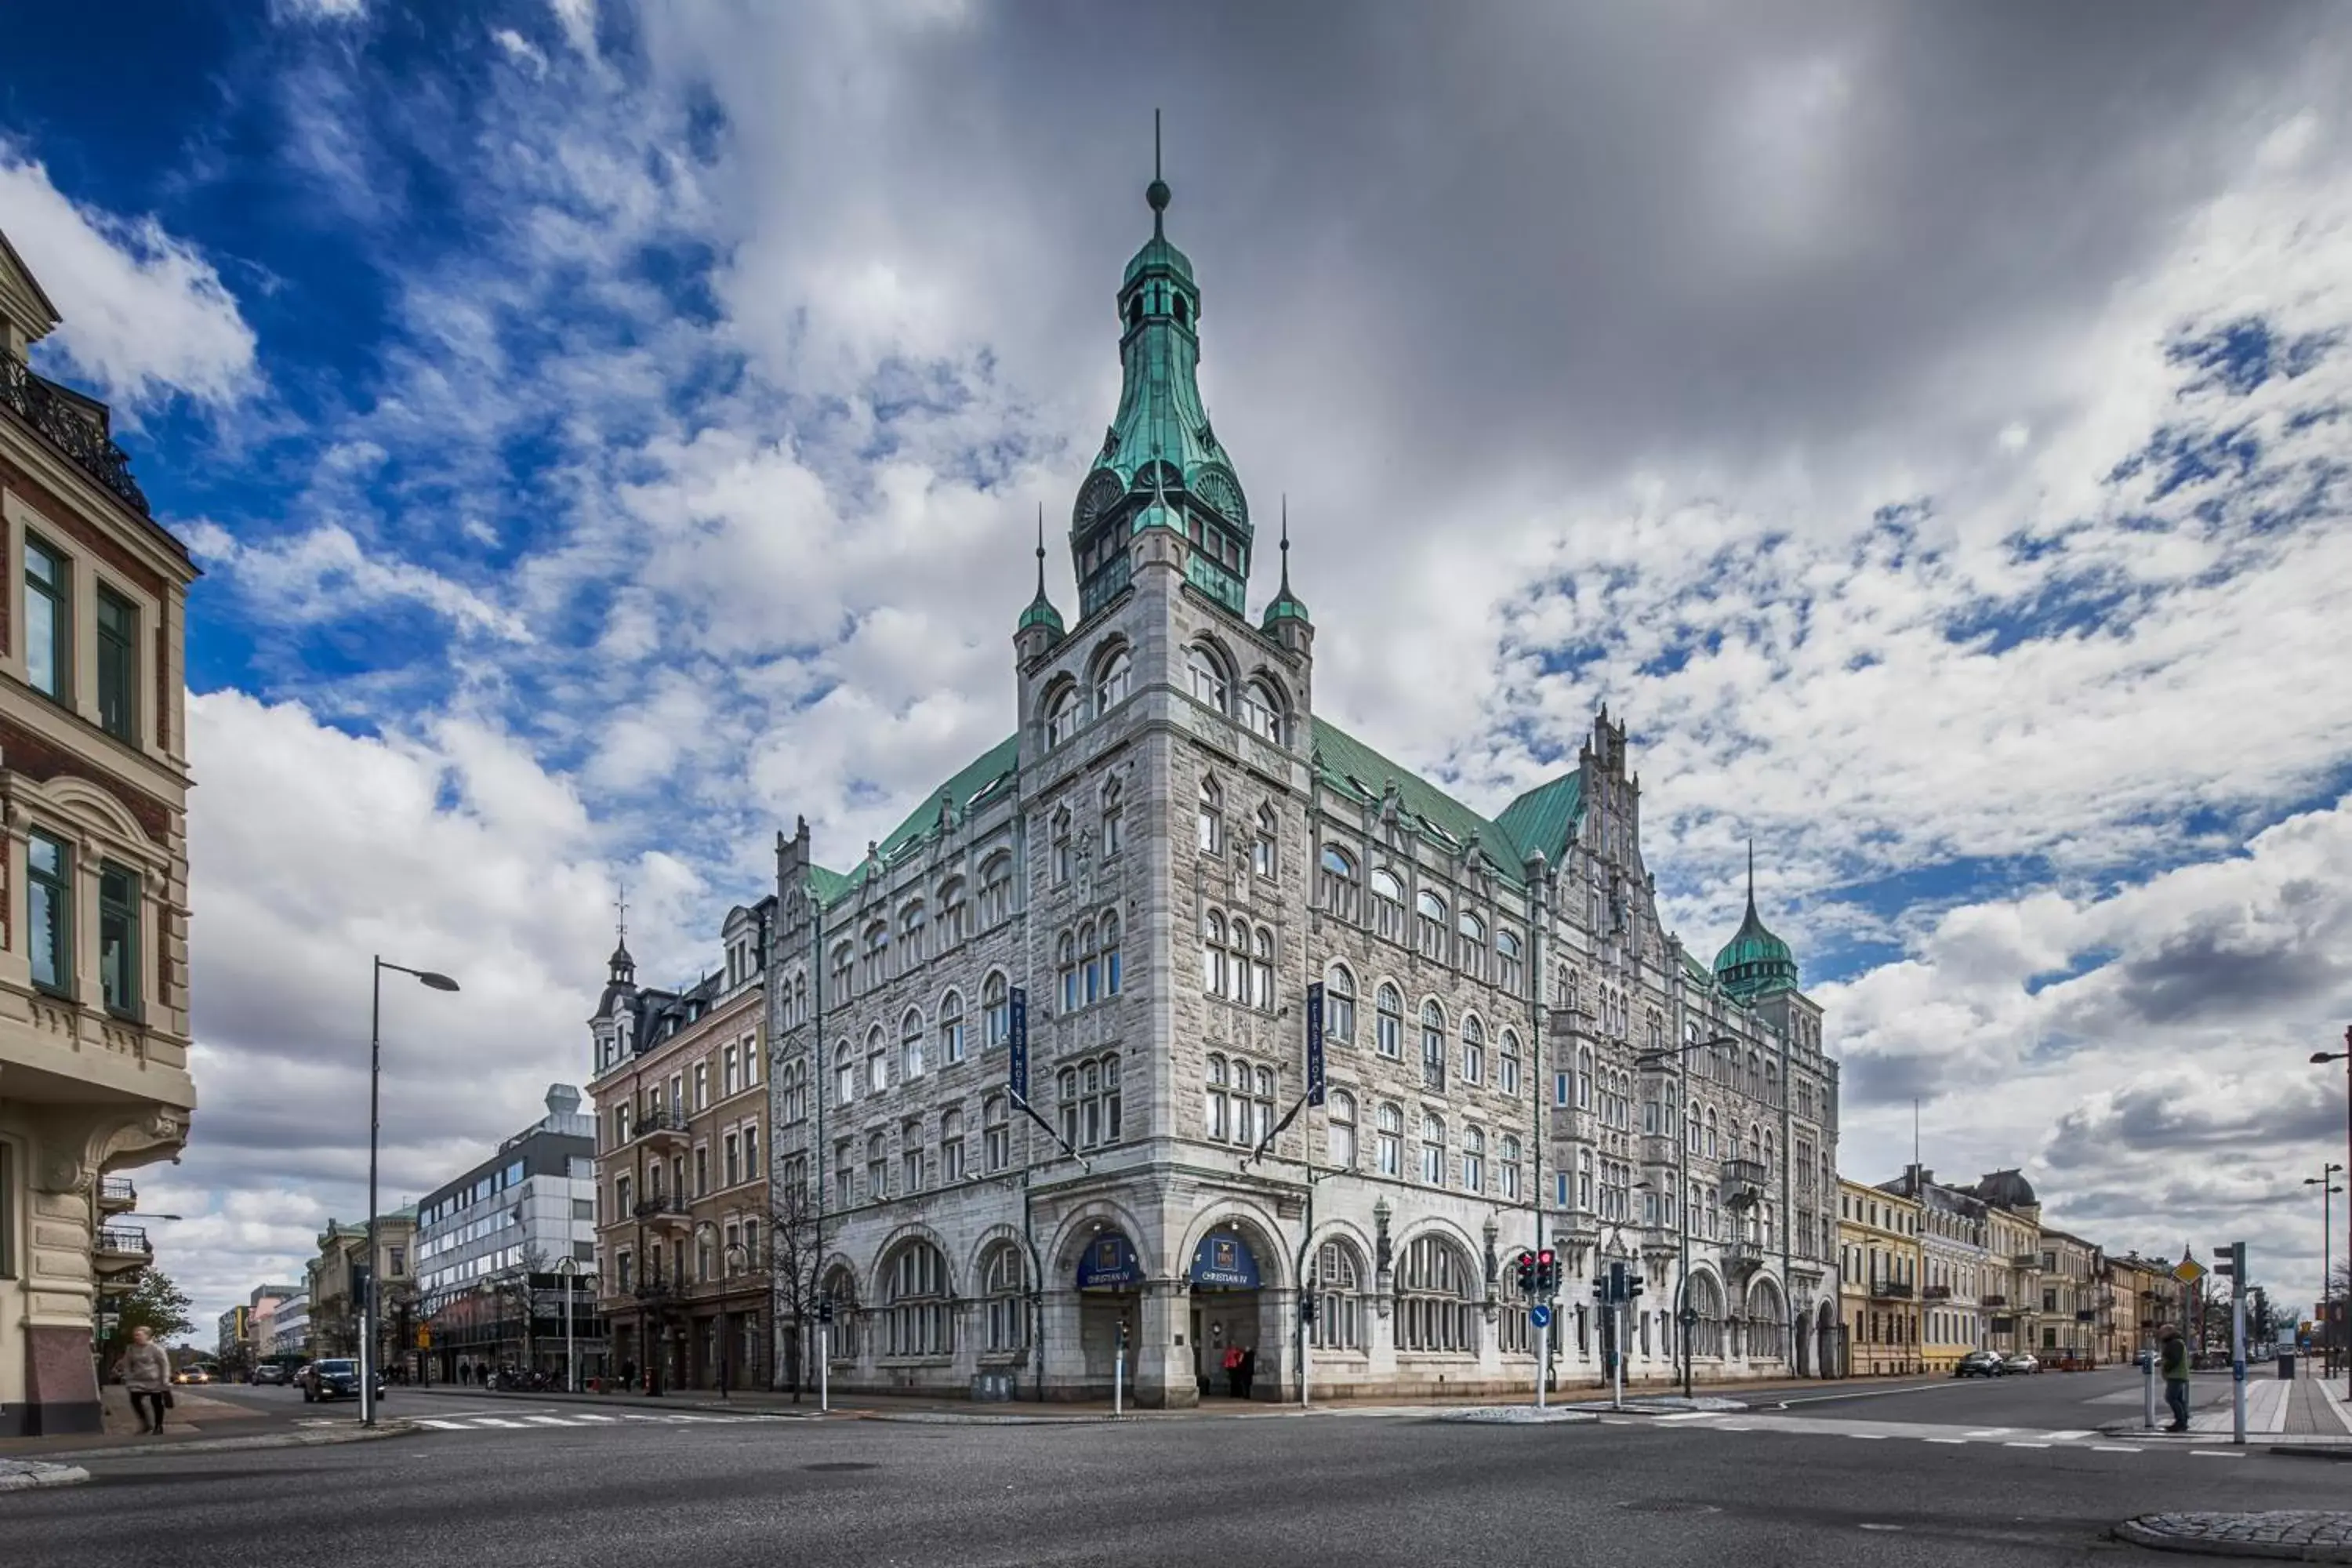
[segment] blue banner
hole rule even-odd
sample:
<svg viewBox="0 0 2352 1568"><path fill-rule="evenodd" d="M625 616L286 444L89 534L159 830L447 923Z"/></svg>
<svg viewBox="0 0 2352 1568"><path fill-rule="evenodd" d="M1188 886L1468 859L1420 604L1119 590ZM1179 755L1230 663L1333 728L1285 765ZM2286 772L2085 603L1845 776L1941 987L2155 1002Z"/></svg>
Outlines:
<svg viewBox="0 0 2352 1568"><path fill-rule="evenodd" d="M1013 1098L1025 1104L1028 1100L1029 1073L1029 1046L1026 994L1024 987L1010 987L1008 997L1009 1023L1009 1085Z"/></svg>
<svg viewBox="0 0 2352 1568"><path fill-rule="evenodd" d="M1244 1238L1231 1232L1215 1232L1203 1237L1196 1248L1189 1277L1194 1287L1221 1289L1255 1289L1260 1287L1260 1272L1252 1251Z"/></svg>
<svg viewBox="0 0 2352 1568"><path fill-rule="evenodd" d="M1090 1240L1081 1255L1076 1280L1076 1289L1122 1289L1141 1284L1145 1276L1130 1241L1120 1232L1106 1232Z"/></svg>
<svg viewBox="0 0 2352 1568"><path fill-rule="evenodd" d="M1306 1004L1307 1037L1307 1103L1318 1106L1325 1103L1326 1092L1324 1024L1325 1016L1325 986L1320 981L1307 986Z"/></svg>

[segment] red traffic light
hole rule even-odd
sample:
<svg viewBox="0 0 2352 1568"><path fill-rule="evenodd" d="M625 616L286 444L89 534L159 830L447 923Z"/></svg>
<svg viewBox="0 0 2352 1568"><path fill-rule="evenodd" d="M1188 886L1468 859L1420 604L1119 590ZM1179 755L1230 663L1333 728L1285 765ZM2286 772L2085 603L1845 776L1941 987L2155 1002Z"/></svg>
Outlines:
<svg viewBox="0 0 2352 1568"><path fill-rule="evenodd" d="M1552 1249L1545 1248L1538 1256L1538 1262L1545 1267L1549 1267L1555 1260L1555 1254Z"/></svg>

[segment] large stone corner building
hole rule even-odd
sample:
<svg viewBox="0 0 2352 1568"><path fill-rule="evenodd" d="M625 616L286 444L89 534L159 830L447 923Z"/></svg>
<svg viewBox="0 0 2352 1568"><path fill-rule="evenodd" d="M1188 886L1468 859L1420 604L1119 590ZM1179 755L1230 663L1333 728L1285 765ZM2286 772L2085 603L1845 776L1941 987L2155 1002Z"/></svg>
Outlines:
<svg viewBox="0 0 2352 1568"><path fill-rule="evenodd" d="M137 1226L109 1222L137 1206L127 1170L178 1155L195 1100L188 1067L186 789L183 653L185 590L197 574L183 544L155 521L110 433L107 406L36 374L26 361L29 346L59 324L58 313L5 236L0 236L0 807L6 831L0 842L0 1436L99 1430L99 1391L92 1353L93 1315L101 1288L122 1285L147 1264L151 1248Z"/></svg>
<svg viewBox="0 0 2352 1568"><path fill-rule="evenodd" d="M1687 1353L1701 1377L1820 1373L1835 1365L1836 1073L1792 956L1755 910L1710 968L1659 923L1624 726L1600 715L1573 769L1484 816L1315 713L1315 626L1284 562L1271 599L1249 613L1257 535L1238 459L1209 420L1196 382L1205 305L1191 261L1165 235L1168 186L1152 182L1152 235L1129 263L1116 297L1124 388L1070 514L1078 605L1067 623L1040 582L1012 637L1019 729L942 784L845 874L819 865L806 825L780 843L769 1026L778 1252L810 1263L779 1282L779 1377L803 1376L823 1334L835 1385L1068 1398L1108 1394L1123 1342L1128 1385L1142 1403L1181 1405L1223 1390L1225 1350L1252 1352L1256 1398L1296 1397L1305 1357L1317 1391L1349 1394L1529 1387L1537 1342L1507 1262L1521 1246L1557 1245L1570 1266L1553 1350L1555 1382L1597 1381L1604 1363L1591 1282L1613 1258L1649 1281L1625 1324L1631 1376L1663 1381ZM1306 1006L1322 987L1327 1092L1307 1102ZM1009 1078L1013 1040L1026 1032L1027 1105Z"/></svg>

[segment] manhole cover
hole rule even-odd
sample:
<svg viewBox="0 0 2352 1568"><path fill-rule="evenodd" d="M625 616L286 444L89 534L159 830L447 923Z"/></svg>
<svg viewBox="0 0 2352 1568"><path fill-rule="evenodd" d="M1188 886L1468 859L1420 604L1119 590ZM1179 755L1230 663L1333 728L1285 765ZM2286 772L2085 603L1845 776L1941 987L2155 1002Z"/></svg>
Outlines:
<svg viewBox="0 0 2352 1568"><path fill-rule="evenodd" d="M1641 1513L1662 1514L1705 1514L1721 1511L1719 1508L1696 1500L1660 1499L1622 1500L1617 1506L1620 1510Z"/></svg>
<svg viewBox="0 0 2352 1568"><path fill-rule="evenodd" d="M842 1461L813 1463L801 1467L805 1471L826 1473L866 1471L879 1468L876 1463Z"/></svg>

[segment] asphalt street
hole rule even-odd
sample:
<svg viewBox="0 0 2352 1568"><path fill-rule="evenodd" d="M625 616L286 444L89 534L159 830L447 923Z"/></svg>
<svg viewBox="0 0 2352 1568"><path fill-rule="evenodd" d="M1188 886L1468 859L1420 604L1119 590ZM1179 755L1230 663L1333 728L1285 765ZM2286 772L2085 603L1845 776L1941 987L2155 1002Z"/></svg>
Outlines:
<svg viewBox="0 0 2352 1568"><path fill-rule="evenodd" d="M2122 1367L2085 1373L2045 1373L1990 1379L1938 1377L1854 1386L1827 1384L1820 1389L1757 1397L1756 1407L1791 1415L2011 1427L2042 1431L2095 1429L2118 1422L2137 1422L2143 1417L2143 1374L2135 1368ZM2231 1381L2226 1373L2206 1373L2191 1379L2191 1411L2227 1408L2231 1399ZM2159 1384L2157 1392L2158 1423L2168 1421Z"/></svg>
<svg viewBox="0 0 2352 1568"><path fill-rule="evenodd" d="M648 1564L1014 1564L1384 1563L1800 1564L1886 1568L2075 1563L2120 1551L2102 1532L2125 1516L2160 1510L2337 1507L2349 1472L2331 1463L2246 1453L1870 1441L1791 1421L1772 1431L1644 1421L1554 1426L1474 1426L1411 1415L1335 1415L1031 1425L917 1424L851 1418L452 1430L332 1447L90 1460L91 1486L0 1495L0 1558L47 1568L406 1567L445 1562L636 1568Z"/></svg>

